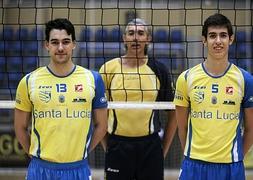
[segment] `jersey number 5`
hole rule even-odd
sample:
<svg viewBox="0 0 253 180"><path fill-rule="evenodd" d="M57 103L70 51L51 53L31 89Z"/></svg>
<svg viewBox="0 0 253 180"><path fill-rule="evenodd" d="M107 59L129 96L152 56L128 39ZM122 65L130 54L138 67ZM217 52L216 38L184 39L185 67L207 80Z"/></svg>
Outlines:
<svg viewBox="0 0 253 180"><path fill-rule="evenodd" d="M212 93L218 93L218 84L212 84Z"/></svg>

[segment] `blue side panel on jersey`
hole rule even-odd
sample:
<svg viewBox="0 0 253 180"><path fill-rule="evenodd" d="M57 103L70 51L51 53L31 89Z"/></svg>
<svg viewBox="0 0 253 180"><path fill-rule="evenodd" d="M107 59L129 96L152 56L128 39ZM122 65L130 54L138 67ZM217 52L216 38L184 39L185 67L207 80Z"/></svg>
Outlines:
<svg viewBox="0 0 253 180"><path fill-rule="evenodd" d="M192 136L192 127L191 120L190 118L189 127L189 133L188 137L189 135L188 140L188 144L187 157L190 157L191 148Z"/></svg>

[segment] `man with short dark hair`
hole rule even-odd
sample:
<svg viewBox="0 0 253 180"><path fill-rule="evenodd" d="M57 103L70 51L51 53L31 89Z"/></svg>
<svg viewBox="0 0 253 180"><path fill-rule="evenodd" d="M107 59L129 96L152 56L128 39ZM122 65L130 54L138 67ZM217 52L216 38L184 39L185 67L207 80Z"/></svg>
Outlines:
<svg viewBox="0 0 253 180"><path fill-rule="evenodd" d="M178 130L181 143L185 157L182 164L179 179L182 180L194 180L198 179L209 180L245 180L245 175L243 161L243 157L249 149L253 142L253 78L249 73L233 64L228 61L229 46L233 43L234 37L231 22L227 17L221 14L214 14L205 20L202 32L203 42L207 49L207 57L204 62L193 67L183 72L179 77L177 81L174 102L176 106L176 118L178 122ZM243 124L243 136L240 130Z"/></svg>
<svg viewBox="0 0 253 180"><path fill-rule="evenodd" d="M50 55L50 62L48 66L41 67L26 75L20 82L17 89L16 97L15 118L14 125L17 138L25 151L31 158L27 174L27 180L61 179L62 180L91 180L91 173L88 164L87 157L90 151L94 149L106 133L107 125L107 102L105 96L105 91L103 82L99 73L88 70L80 66L74 64L72 60L72 52L76 45L74 27L70 21L66 19L55 19L46 23L46 41L45 45ZM31 122L31 133L27 130Z"/></svg>

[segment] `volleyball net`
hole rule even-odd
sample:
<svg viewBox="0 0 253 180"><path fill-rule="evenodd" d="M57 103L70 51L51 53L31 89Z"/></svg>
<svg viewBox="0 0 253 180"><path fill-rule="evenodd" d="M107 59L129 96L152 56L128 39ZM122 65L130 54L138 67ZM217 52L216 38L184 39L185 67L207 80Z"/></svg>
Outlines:
<svg viewBox="0 0 253 180"><path fill-rule="evenodd" d="M231 21L234 28L235 36L235 41L229 51L229 60L252 73L253 71L253 60L252 50L253 32L252 28L253 22L253 4L251 0L194 0L190 1L184 0L99 0L2 0L0 3L0 55L0 160L3 166L21 166L26 165L27 160L14 135L13 126L13 116L14 102L17 85L21 78L27 73L32 71L38 67L47 65L49 61L49 56L43 44L45 39L44 30L45 22L57 18L67 18L75 25L77 45L73 53L73 61L78 64L91 70L97 70L108 60L124 55L125 51L122 38L122 34L128 21L134 18L142 18L151 26L152 32L152 41L148 48L148 56L162 63L170 73L168 74L174 83L181 72L203 61L206 55L206 51L202 44L201 35L202 26L205 19L210 15L219 12L227 16ZM158 102L154 103L140 102L109 102L109 108L134 108L173 109L174 107L171 102ZM168 156L165 161L165 168L178 168L182 158L181 149L177 135L174 140ZM104 154L101 147L97 147L90 157L92 167L98 168L103 167ZM161 120L163 127L167 119L161 110Z"/></svg>

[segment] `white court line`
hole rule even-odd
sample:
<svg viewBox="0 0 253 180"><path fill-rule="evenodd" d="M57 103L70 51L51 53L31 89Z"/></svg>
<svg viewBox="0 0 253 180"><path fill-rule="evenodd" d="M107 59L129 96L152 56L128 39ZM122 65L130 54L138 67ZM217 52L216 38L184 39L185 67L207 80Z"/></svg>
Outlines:
<svg viewBox="0 0 253 180"><path fill-rule="evenodd" d="M0 175L25 175L26 171L26 168L0 168ZM165 177L168 176L177 177L179 173L179 170L177 169L165 169L164 173ZM103 177L104 173L103 169L95 169L93 168L91 169L93 176L99 177ZM251 175L252 177L253 173L253 169L249 170L246 170L246 175Z"/></svg>

